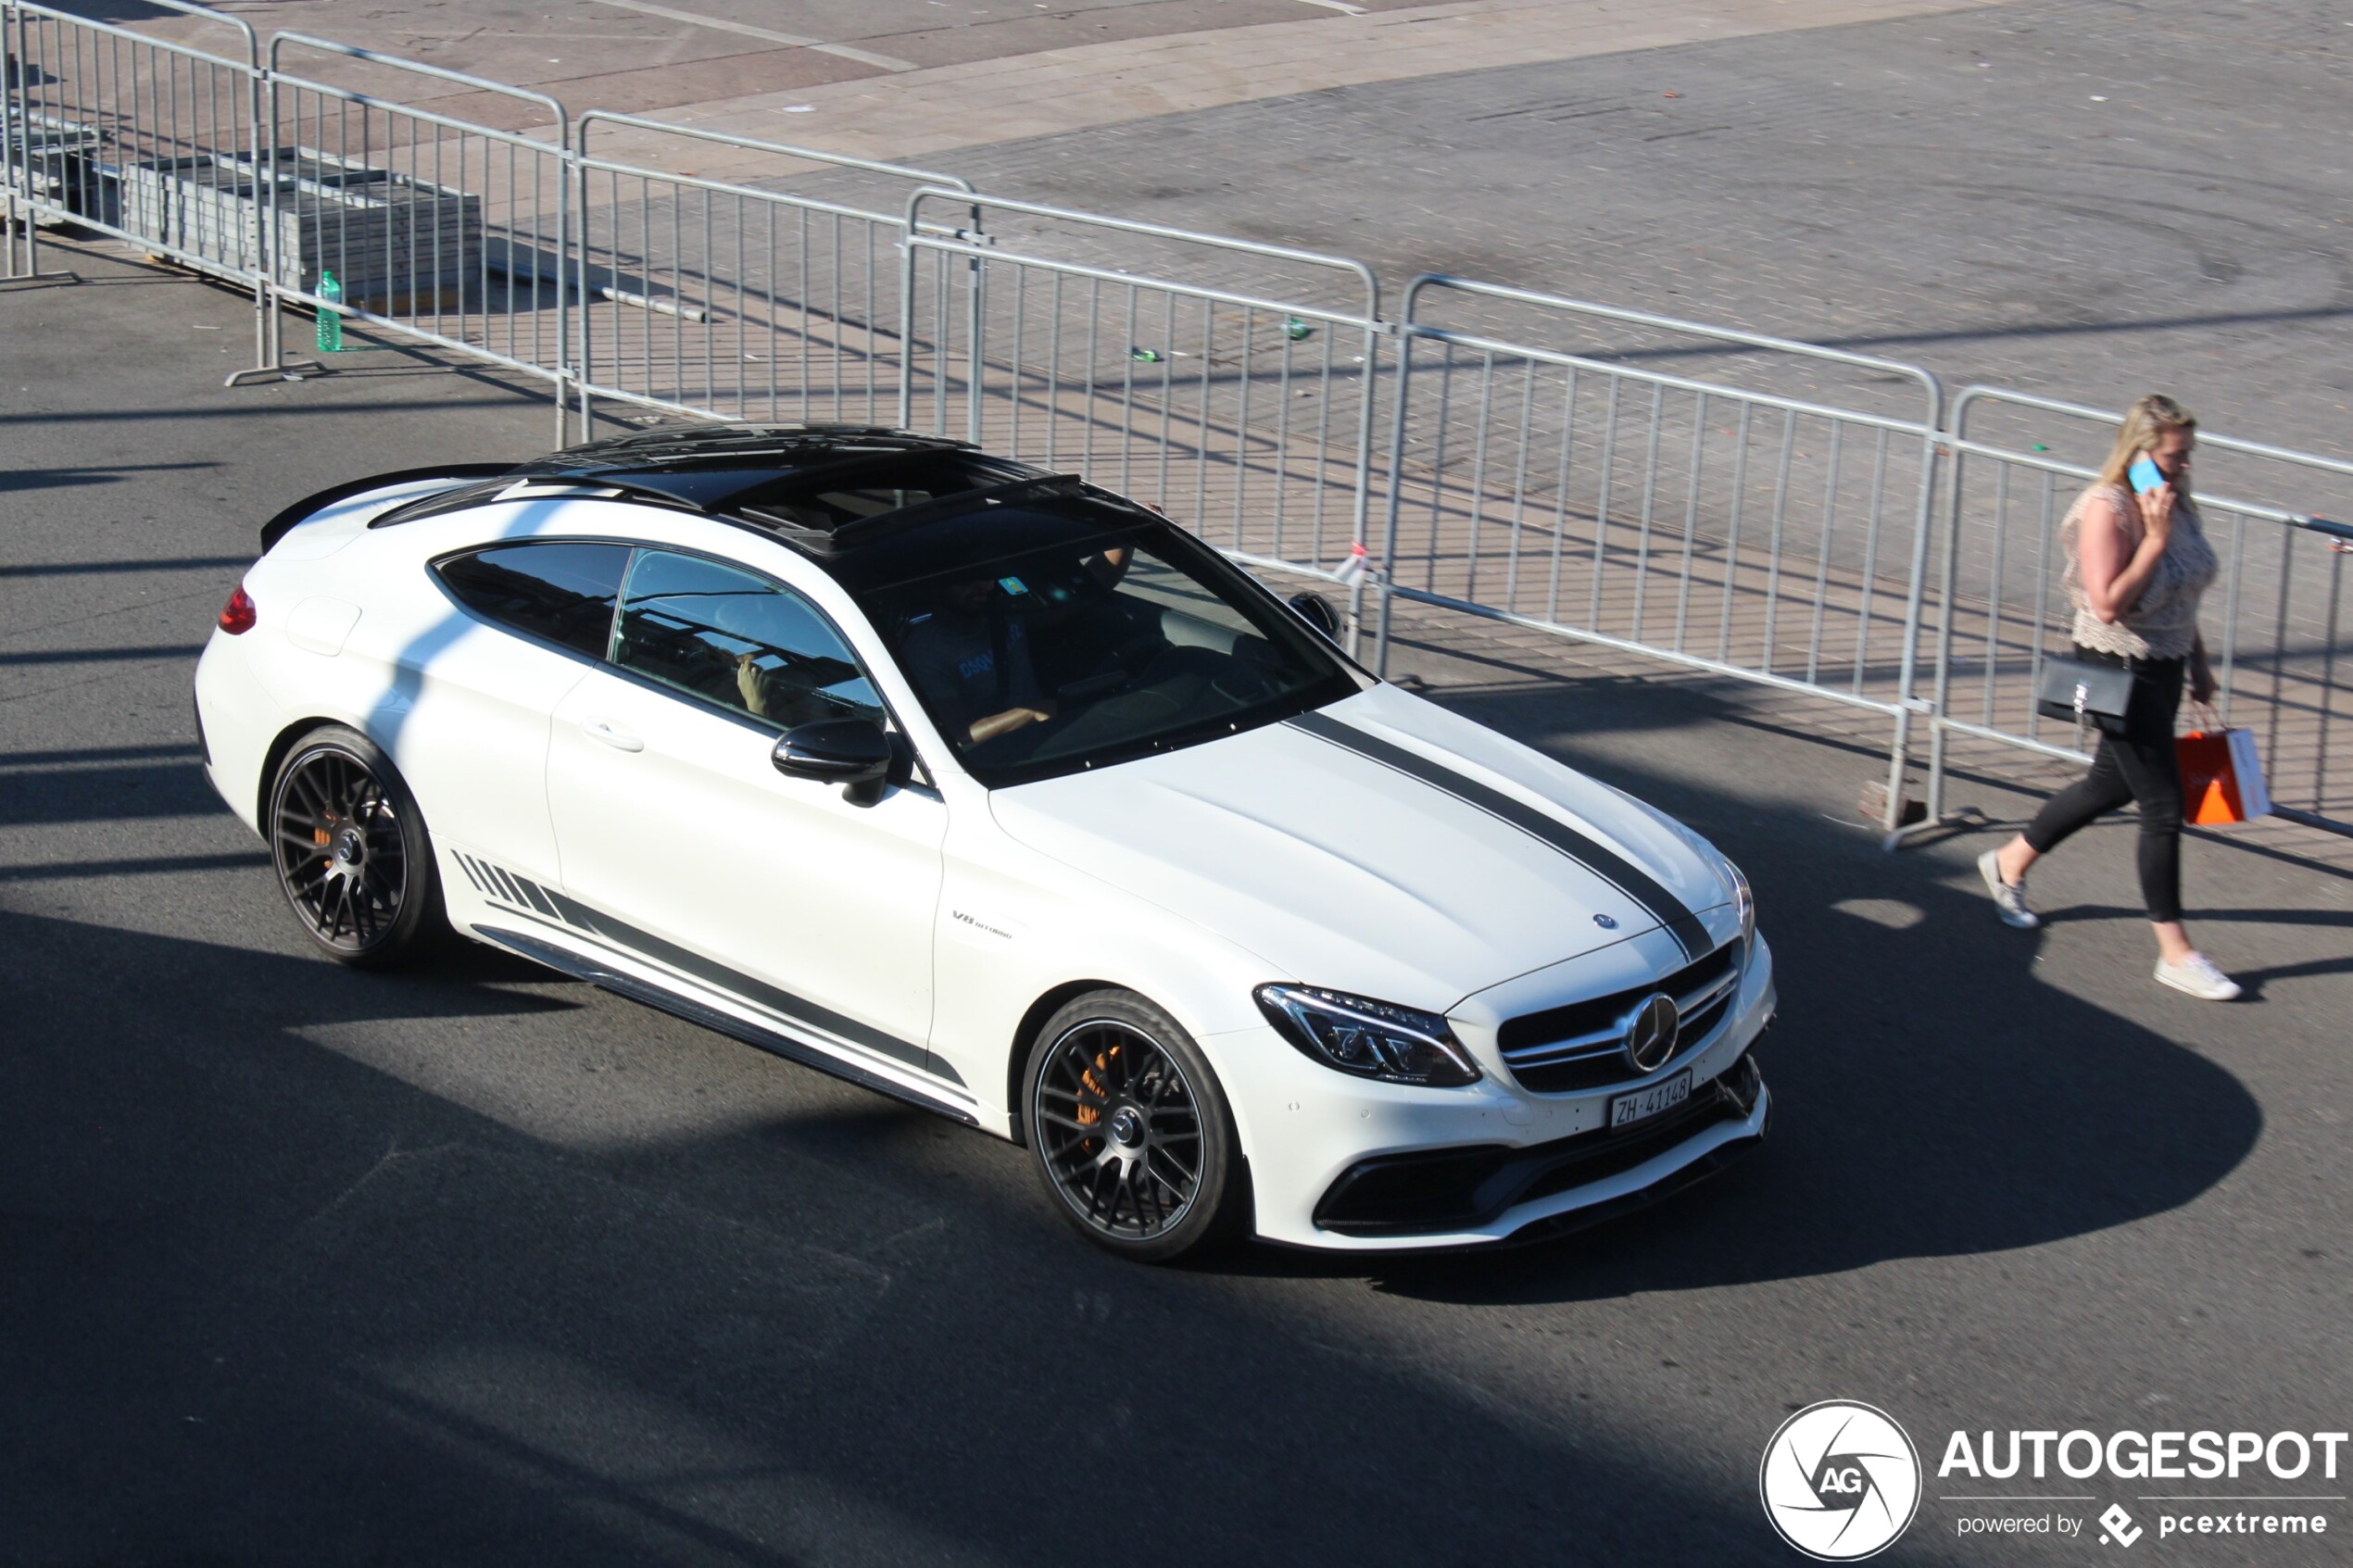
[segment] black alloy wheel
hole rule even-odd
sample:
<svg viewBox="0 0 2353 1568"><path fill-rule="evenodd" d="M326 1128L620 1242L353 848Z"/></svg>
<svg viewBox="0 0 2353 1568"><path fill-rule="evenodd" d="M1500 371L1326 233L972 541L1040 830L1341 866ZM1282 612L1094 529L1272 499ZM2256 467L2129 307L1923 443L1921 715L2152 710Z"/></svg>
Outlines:
<svg viewBox="0 0 2353 1568"><path fill-rule="evenodd" d="M1207 1065L1184 1030L1157 1008L1130 993L1106 990L1080 997L1059 1011L1041 1030L1031 1052L1024 1098L1026 1131L1038 1171L1063 1212L1082 1233L1114 1251L1143 1261L1168 1261L1227 1236L1244 1206L1247 1191L1228 1110Z"/></svg>
<svg viewBox="0 0 2353 1568"><path fill-rule="evenodd" d="M414 956L441 920L431 847L421 814L385 756L363 736L341 726L327 726L306 736L289 752L273 781L267 825L279 884L306 932L330 957L359 967L383 966Z"/></svg>

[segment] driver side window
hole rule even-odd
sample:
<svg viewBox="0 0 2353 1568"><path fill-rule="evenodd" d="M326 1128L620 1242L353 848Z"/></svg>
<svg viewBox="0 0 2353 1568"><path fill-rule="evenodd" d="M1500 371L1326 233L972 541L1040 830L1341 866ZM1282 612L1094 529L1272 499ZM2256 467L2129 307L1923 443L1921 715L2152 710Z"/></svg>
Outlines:
<svg viewBox="0 0 2353 1568"><path fill-rule="evenodd" d="M781 731L815 720L854 718L887 724L885 708L851 652L824 620L802 597L765 579L701 558L642 548L633 560L623 590L611 651L612 662L682 692L754 718Z"/></svg>

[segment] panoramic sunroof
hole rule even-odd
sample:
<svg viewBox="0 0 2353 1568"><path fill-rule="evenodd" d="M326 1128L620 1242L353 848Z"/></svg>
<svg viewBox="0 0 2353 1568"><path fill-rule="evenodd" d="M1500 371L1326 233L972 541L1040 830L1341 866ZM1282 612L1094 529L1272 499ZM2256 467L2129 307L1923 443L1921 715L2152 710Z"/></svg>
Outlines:
<svg viewBox="0 0 2353 1568"><path fill-rule="evenodd" d="M698 432L668 444L627 436L561 453L398 506L371 523L380 527L507 500L546 497L601 497L682 508L757 527L818 550L830 550L869 523L901 513L933 517L963 497L1027 485L1051 477L1028 465L988 456L964 445L878 433L819 439L773 432Z"/></svg>
<svg viewBox="0 0 2353 1568"><path fill-rule="evenodd" d="M894 452L828 464L751 487L734 496L727 508L749 519L829 536L851 525L895 511L1033 477L1036 470L967 451L937 449L920 453Z"/></svg>

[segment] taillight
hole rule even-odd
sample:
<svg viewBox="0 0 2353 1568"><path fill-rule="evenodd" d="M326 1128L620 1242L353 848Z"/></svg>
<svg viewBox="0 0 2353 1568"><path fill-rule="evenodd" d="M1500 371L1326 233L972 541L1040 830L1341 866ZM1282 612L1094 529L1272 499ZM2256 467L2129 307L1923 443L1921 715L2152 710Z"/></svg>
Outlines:
<svg viewBox="0 0 2353 1568"><path fill-rule="evenodd" d="M241 634L252 629L257 621L257 609L254 602L241 583L232 594L224 605L218 618L218 624L220 630L233 635Z"/></svg>

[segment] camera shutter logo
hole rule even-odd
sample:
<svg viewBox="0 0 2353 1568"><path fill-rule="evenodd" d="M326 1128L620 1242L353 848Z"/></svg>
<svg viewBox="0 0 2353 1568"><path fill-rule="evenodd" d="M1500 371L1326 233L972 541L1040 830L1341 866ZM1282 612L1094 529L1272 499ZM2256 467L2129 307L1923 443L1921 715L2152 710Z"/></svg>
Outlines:
<svg viewBox="0 0 2353 1568"><path fill-rule="evenodd" d="M1829 1400L1810 1406L1787 1419L1768 1441L1759 1473L1760 1494L1767 1516L1782 1537L1800 1552L1820 1561L1847 1562L1872 1556L1896 1540L1913 1520L1920 1499L1922 1470L1916 1448L1899 1424L1877 1408L1853 1401Z"/></svg>

